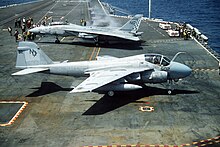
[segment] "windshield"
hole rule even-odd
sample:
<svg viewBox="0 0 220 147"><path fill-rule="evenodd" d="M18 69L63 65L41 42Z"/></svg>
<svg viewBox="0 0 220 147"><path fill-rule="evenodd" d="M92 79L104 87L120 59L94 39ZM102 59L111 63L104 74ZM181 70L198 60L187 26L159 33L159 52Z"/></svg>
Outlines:
<svg viewBox="0 0 220 147"><path fill-rule="evenodd" d="M145 61L155 64L166 66L170 64L170 59L162 55L149 54L145 54Z"/></svg>
<svg viewBox="0 0 220 147"><path fill-rule="evenodd" d="M163 57L161 64L164 66L166 66L170 64L170 59L164 56Z"/></svg>

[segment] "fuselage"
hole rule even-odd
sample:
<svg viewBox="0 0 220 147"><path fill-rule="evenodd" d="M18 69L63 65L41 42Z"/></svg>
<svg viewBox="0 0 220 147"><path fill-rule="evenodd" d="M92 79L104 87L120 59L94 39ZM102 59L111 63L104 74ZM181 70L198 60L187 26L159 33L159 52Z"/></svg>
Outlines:
<svg viewBox="0 0 220 147"><path fill-rule="evenodd" d="M89 74L93 72L104 71L126 70L129 69L139 69L137 68L145 69L146 67L146 71L150 69L157 74L159 73L158 77L159 76L163 76L162 74L167 73L165 74L170 76L165 78L165 80L172 79L178 79L183 78L191 74L191 69L187 66L183 64L177 62L173 62L169 65L165 64L165 67L162 63L164 59L161 59L160 63L151 63L147 58L146 60L146 55L142 54L143 55L139 55L128 57L122 58L118 58L111 60L101 60L87 61L69 62L57 63L46 65L38 65L29 67L29 68L38 67L48 68L49 69L49 73L54 74L72 76L78 77L81 76L89 76Z"/></svg>
<svg viewBox="0 0 220 147"><path fill-rule="evenodd" d="M99 37L98 39L102 39L112 40L112 38L124 39L127 40L136 41L140 41L140 39L132 33L131 32L119 30L118 28L104 27L87 26L83 26L72 24L69 24L65 25L61 25L45 26L41 26L34 28L30 29L29 31L35 34L42 35L47 35L64 36L76 36L80 38L87 39L97 39L97 37Z"/></svg>
<svg viewBox="0 0 220 147"><path fill-rule="evenodd" d="M41 67L45 68L45 67L49 68L49 72L52 74L66 75L71 76L86 76L88 72L96 71L101 70L108 70L115 69L113 70L119 69L138 68L141 66L143 67L146 66L146 67L153 66L148 63L149 62L144 61L144 56L142 55L138 55L134 57L120 58L112 60L102 60L86 61L70 62L58 63L46 65L41 65L31 66L31 68L36 67ZM131 60L134 59L136 60Z"/></svg>

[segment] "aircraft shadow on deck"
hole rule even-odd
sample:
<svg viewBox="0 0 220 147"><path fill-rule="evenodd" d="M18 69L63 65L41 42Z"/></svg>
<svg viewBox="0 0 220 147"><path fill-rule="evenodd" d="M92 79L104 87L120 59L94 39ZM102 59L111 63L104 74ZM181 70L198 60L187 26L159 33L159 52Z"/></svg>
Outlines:
<svg viewBox="0 0 220 147"><path fill-rule="evenodd" d="M35 91L32 93L26 96L27 97L36 97L45 95L53 93L60 91L70 91L74 89L72 88L63 88L60 86L52 82L42 82L40 87L32 88L30 89L37 89L37 91Z"/></svg>
<svg viewBox="0 0 220 147"><path fill-rule="evenodd" d="M97 47L96 45L92 43L88 43L74 42L65 42L63 41L58 44L62 44L77 45L87 47L95 47L110 48L118 49L129 50L143 50L143 47L141 47L141 44L137 43L124 43L108 44L99 44ZM40 43L55 44L54 42L49 42L43 41L45 42L40 41L42 42L37 42L35 43Z"/></svg>
<svg viewBox="0 0 220 147"><path fill-rule="evenodd" d="M140 103L136 101L142 98L151 96L156 95L168 95L167 89L158 88L152 87L146 87L146 88L134 91L125 92L117 93L113 97L109 97L107 94L103 96L100 100L94 101L97 102L87 110L83 115L101 115L119 108L133 102ZM177 89L173 91L172 95L181 94L191 94L200 93L196 91L184 90L179 90ZM95 100L87 100L89 101L93 101Z"/></svg>
<svg viewBox="0 0 220 147"><path fill-rule="evenodd" d="M101 99L97 100L85 100L88 101L92 101L96 103L85 112L84 111L83 115L101 115L119 108L126 105L130 103L145 103L143 102L136 101L142 98L157 95L168 95L167 90L168 89L164 89L155 87L147 87L142 89L133 91L121 92L115 93L114 97L109 97L106 93ZM52 82L42 82L40 87L30 88L33 89L38 89L25 97L37 97L61 91L66 91L68 92L74 89L72 88L64 88ZM192 94L199 93L198 91L182 90L175 89L172 94L172 95L183 94Z"/></svg>

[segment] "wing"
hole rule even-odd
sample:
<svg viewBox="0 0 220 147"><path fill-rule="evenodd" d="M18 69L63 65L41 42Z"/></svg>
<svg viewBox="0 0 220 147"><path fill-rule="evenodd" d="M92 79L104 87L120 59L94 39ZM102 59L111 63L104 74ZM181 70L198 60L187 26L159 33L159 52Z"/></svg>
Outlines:
<svg viewBox="0 0 220 147"><path fill-rule="evenodd" d="M84 92L90 92L100 87L108 84L117 80L133 73L142 72L146 70L151 70L146 68L144 69L128 69L123 68L119 69L114 69L106 71L106 70L91 72L90 73L90 77L89 77L75 88L69 93Z"/></svg>

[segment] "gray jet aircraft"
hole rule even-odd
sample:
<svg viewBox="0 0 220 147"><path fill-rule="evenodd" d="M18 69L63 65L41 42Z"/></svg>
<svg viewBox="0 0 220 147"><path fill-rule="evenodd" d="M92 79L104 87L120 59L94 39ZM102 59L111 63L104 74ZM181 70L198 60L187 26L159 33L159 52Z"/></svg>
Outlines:
<svg viewBox="0 0 220 147"><path fill-rule="evenodd" d="M17 53L16 68L23 69L11 75L24 75L39 72L44 72L52 74L64 75L71 76L85 76L89 77L73 89L70 93L81 92L103 92L108 93L109 96L113 96L115 91L126 91L140 89L145 87L144 83L150 83L154 84L159 83L163 83L169 81L177 81L190 75L192 70L188 66L174 61L175 59L180 53L177 53L172 60L168 59L166 56L158 54L146 54L136 55L128 57L120 58L109 56L105 56L97 57L97 60L91 61L67 62L69 61L59 62L53 62L35 43L31 42L19 42ZM171 93L171 89L169 89L168 93Z"/></svg>
<svg viewBox="0 0 220 147"><path fill-rule="evenodd" d="M138 31L143 15L139 14L137 15L136 15L130 20L120 28L103 27L91 26L82 26L74 24L69 23L56 25L35 27L29 30L31 32L35 34L44 35L52 35L56 36L56 41L54 42L58 43L60 42L58 38L58 36L77 36L77 37L82 39L87 42L89 41L97 44L98 43L116 43L122 41L120 40L126 41L139 42L140 40L139 36L144 32L138 32Z"/></svg>

